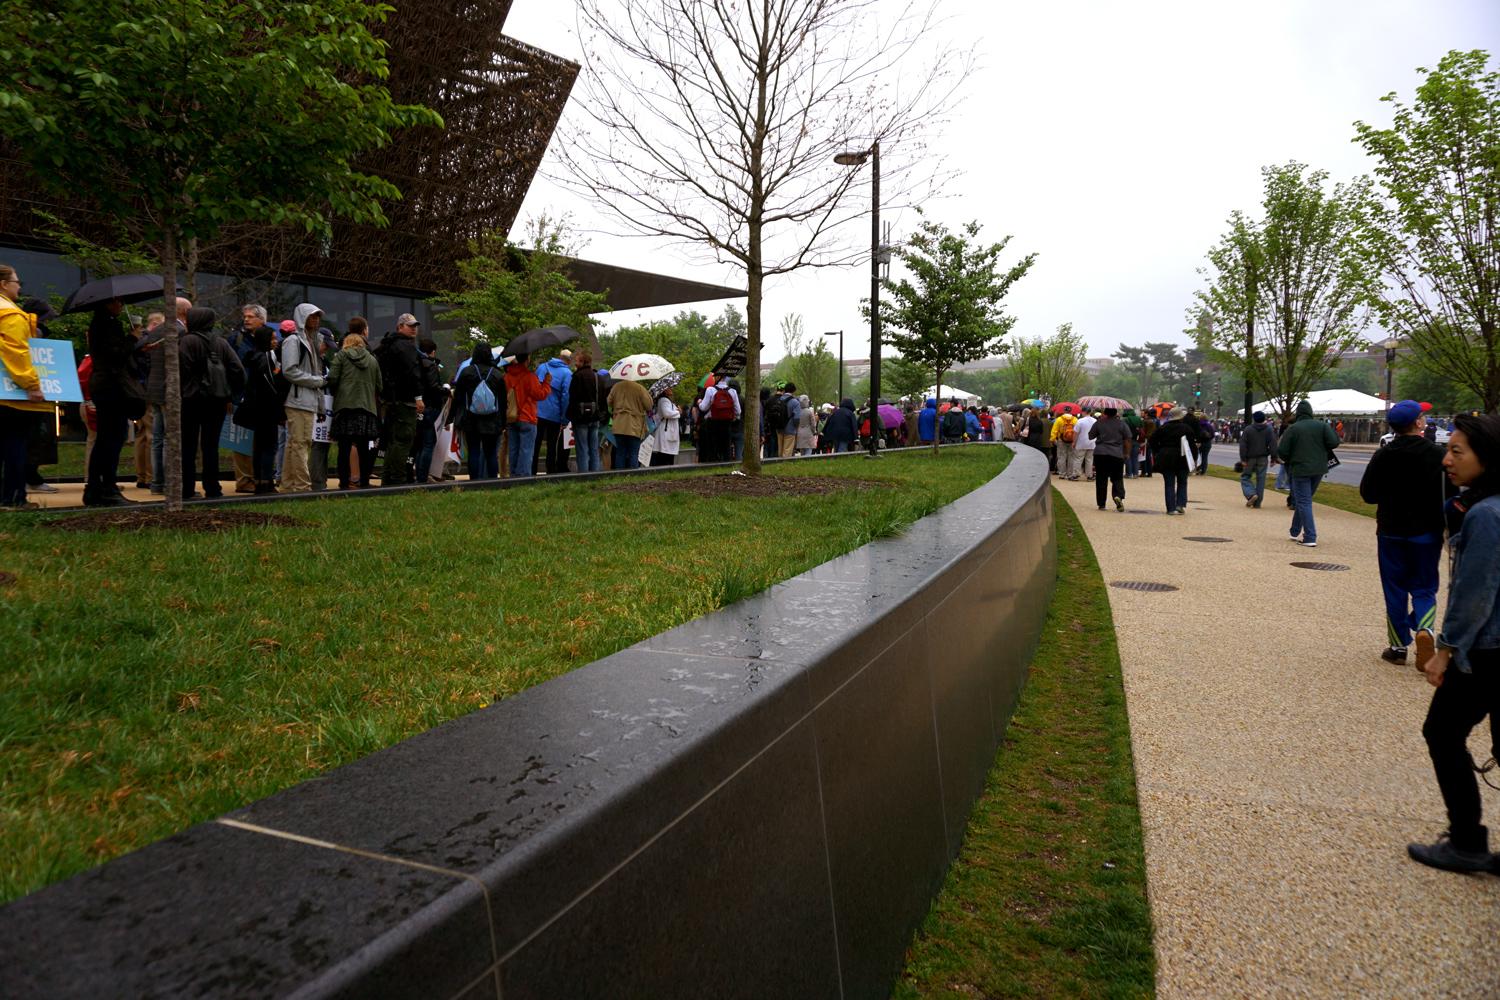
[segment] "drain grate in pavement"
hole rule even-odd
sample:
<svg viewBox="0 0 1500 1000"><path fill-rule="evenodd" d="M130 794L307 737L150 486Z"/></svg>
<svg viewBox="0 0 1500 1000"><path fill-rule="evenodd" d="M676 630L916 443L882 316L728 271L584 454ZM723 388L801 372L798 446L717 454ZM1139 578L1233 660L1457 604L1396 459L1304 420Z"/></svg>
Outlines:
<svg viewBox="0 0 1500 1000"><path fill-rule="evenodd" d="M1230 538L1213 536L1183 536L1184 540L1203 543L1228 543L1234 541Z"/></svg>
<svg viewBox="0 0 1500 1000"><path fill-rule="evenodd" d="M1176 586L1159 582L1141 581L1111 581L1110 586L1115 588L1143 592L1169 592L1179 590Z"/></svg>
<svg viewBox="0 0 1500 1000"><path fill-rule="evenodd" d="M1311 562L1299 561L1295 561L1290 564L1294 567L1318 571L1346 571L1350 570L1350 566L1334 563Z"/></svg>

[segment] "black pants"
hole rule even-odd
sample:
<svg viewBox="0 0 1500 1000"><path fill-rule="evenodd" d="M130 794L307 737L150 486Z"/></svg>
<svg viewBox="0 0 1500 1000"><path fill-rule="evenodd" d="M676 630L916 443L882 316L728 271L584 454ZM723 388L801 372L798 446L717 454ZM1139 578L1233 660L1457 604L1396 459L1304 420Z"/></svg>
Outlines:
<svg viewBox="0 0 1500 1000"><path fill-rule="evenodd" d="M26 489L27 447L35 413L8 406L0 406L0 507L26 502Z"/></svg>
<svg viewBox="0 0 1500 1000"><path fill-rule="evenodd" d="M201 452L203 492L206 497L222 496L222 486L219 476L219 443L226 410L225 400L199 398L182 402L182 443L183 494L185 498L192 495L196 478L196 455Z"/></svg>
<svg viewBox="0 0 1500 1000"><path fill-rule="evenodd" d="M568 472L567 450L563 446L563 423L539 418L537 422L537 443L533 453L533 475L537 470L543 442L547 443L546 468L548 475Z"/></svg>
<svg viewBox="0 0 1500 1000"><path fill-rule="evenodd" d="M1451 664L1434 694L1423 728L1439 787L1447 810L1451 839L1456 847L1469 850L1487 849L1485 828L1481 825L1481 799L1466 740L1472 729L1488 715L1491 727L1492 755L1500 756L1500 649L1472 650L1469 655L1472 673L1464 674Z"/></svg>
<svg viewBox="0 0 1500 1000"><path fill-rule="evenodd" d="M1100 455L1096 453L1094 459L1095 489L1097 506L1104 507L1106 502L1106 484L1112 487L1110 491L1113 497L1123 500L1125 496L1124 480L1124 459L1111 456Z"/></svg>
<svg viewBox="0 0 1500 1000"><path fill-rule="evenodd" d="M255 427L252 432L252 467L254 477L258 485L274 483L275 478L275 463L278 446L278 424L267 424Z"/></svg>
<svg viewBox="0 0 1500 1000"><path fill-rule="evenodd" d="M107 496L114 494L117 489L116 479L120 455L128 435L129 421L122 404L118 401L101 398L95 398L97 428L95 442L88 465L86 491L92 495Z"/></svg>
<svg viewBox="0 0 1500 1000"><path fill-rule="evenodd" d="M669 454L658 451L653 451L650 458L649 467L671 466L675 464L677 459L677 454Z"/></svg>
<svg viewBox="0 0 1500 1000"><path fill-rule="evenodd" d="M700 425L699 462L713 462L728 461L730 454L730 440L732 421L708 418Z"/></svg>
<svg viewBox="0 0 1500 1000"><path fill-rule="evenodd" d="M356 452L358 459L360 486L369 486L373 477L375 462L375 450L367 438L346 438L342 437L337 440L337 455L336 460L339 489L348 489L351 485L351 467L350 456L351 452Z"/></svg>

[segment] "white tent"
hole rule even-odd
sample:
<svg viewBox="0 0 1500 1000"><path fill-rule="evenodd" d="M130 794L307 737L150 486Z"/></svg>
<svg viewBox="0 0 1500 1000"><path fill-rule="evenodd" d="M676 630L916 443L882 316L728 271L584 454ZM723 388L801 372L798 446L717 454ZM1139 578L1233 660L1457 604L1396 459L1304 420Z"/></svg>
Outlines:
<svg viewBox="0 0 1500 1000"><path fill-rule="evenodd" d="M1313 408L1315 414L1346 415L1378 415L1386 412L1387 402L1379 397L1351 389L1333 389L1310 392L1306 398ZM1254 404L1252 411L1260 410L1269 414L1280 413L1280 402L1265 401ZM1235 411L1243 415L1243 410Z"/></svg>
<svg viewBox="0 0 1500 1000"><path fill-rule="evenodd" d="M954 399L958 399L966 402L980 399L978 395L953 387L945 385L940 385L925 389L922 394L924 398L937 398L940 402Z"/></svg>

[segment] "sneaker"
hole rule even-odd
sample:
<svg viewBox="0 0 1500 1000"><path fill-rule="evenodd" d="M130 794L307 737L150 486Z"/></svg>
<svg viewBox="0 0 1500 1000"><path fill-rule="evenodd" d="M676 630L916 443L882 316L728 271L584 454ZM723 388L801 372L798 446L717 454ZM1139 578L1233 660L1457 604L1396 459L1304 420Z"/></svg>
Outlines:
<svg viewBox="0 0 1500 1000"><path fill-rule="evenodd" d="M1317 542L1313 540L1305 540L1299 541L1302 546L1311 548L1312 547L1317 547Z"/></svg>
<svg viewBox="0 0 1500 1000"><path fill-rule="evenodd" d="M138 480L135 485L135 488L141 490L149 490L151 485L148 481Z"/></svg>
<svg viewBox="0 0 1500 1000"><path fill-rule="evenodd" d="M1408 855L1419 863L1444 870L1465 873L1490 871L1495 862L1493 857L1488 850L1468 850L1455 846L1448 832L1443 832L1435 844L1407 844Z"/></svg>
<svg viewBox="0 0 1500 1000"><path fill-rule="evenodd" d="M4 505L0 510L19 512L38 511L43 509L41 504L31 501L25 501L20 503L14 504Z"/></svg>
<svg viewBox="0 0 1500 1000"><path fill-rule="evenodd" d="M1251 506L1256 509L1260 508L1262 504L1262 500L1259 498L1255 498L1252 503Z"/></svg>
<svg viewBox="0 0 1500 1000"><path fill-rule="evenodd" d="M1254 498L1247 498L1245 502L1246 507L1250 508L1255 506L1255 502Z"/></svg>
<svg viewBox="0 0 1500 1000"><path fill-rule="evenodd" d="M1416 657L1415 664L1417 672L1422 672L1426 662L1435 654L1435 640L1433 634L1430 630L1423 629L1418 631L1415 636Z"/></svg>
<svg viewBox="0 0 1500 1000"><path fill-rule="evenodd" d="M1408 652L1407 648L1391 646L1381 652L1380 656L1382 660L1394 664L1406 666Z"/></svg>
<svg viewBox="0 0 1500 1000"><path fill-rule="evenodd" d="M49 483L42 483L37 485L27 485L27 491L31 492L49 494L54 494L60 492L58 487Z"/></svg>
<svg viewBox="0 0 1500 1000"><path fill-rule="evenodd" d="M164 484L151 484L148 489L150 494L161 496L165 495L165 488Z"/></svg>
<svg viewBox="0 0 1500 1000"><path fill-rule="evenodd" d="M1179 507L1175 512L1180 515L1185 515L1187 512L1185 507Z"/></svg>
<svg viewBox="0 0 1500 1000"><path fill-rule="evenodd" d="M1289 540L1295 543L1301 543L1301 536L1296 533L1289 533Z"/></svg>
<svg viewBox="0 0 1500 1000"><path fill-rule="evenodd" d="M1116 497L1114 500L1114 504L1117 511L1123 512L1125 508L1124 507L1123 498Z"/></svg>
<svg viewBox="0 0 1500 1000"><path fill-rule="evenodd" d="M1102 511L1106 511L1106 506L1102 504L1098 506L1098 510Z"/></svg>

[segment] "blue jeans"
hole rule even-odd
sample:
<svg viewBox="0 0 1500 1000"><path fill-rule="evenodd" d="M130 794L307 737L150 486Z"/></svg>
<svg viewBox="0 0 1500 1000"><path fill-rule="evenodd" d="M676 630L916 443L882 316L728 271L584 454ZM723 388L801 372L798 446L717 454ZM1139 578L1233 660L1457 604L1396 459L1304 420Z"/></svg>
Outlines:
<svg viewBox="0 0 1500 1000"><path fill-rule="evenodd" d="M640 469L639 454L642 438L623 435L616 432L615 437L615 447L613 453L613 468L617 470L622 469Z"/></svg>
<svg viewBox="0 0 1500 1000"><path fill-rule="evenodd" d="M1128 442L1126 448L1126 475L1132 477L1137 476L1139 469L1139 446L1133 442Z"/></svg>
<svg viewBox="0 0 1500 1000"><path fill-rule="evenodd" d="M1158 467L1157 471L1163 479L1166 509L1170 511L1184 508L1188 500L1188 479L1190 471L1187 467L1169 470Z"/></svg>
<svg viewBox="0 0 1500 1000"><path fill-rule="evenodd" d="M596 422L573 425L577 455L578 472L590 472L601 471L600 446L600 425Z"/></svg>
<svg viewBox="0 0 1500 1000"><path fill-rule="evenodd" d="M421 418L421 443L416 462L416 482L423 483L430 480L429 471L437 441L436 420L441 409L428 408Z"/></svg>
<svg viewBox="0 0 1500 1000"><path fill-rule="evenodd" d="M1267 476L1268 460L1265 456L1243 460L1243 470L1240 477L1240 481L1243 495L1248 500L1263 500Z"/></svg>
<svg viewBox="0 0 1500 1000"><path fill-rule="evenodd" d="M1414 632L1420 630L1435 631L1436 599L1439 583L1438 567L1444 542L1439 532L1413 537L1377 535L1377 547L1381 580L1387 612L1389 645L1405 649L1410 643Z"/></svg>
<svg viewBox="0 0 1500 1000"><path fill-rule="evenodd" d="M530 477L532 473L532 464L537 435L537 425L533 423L514 422L508 425L508 455L510 474L511 478L522 477Z"/></svg>
<svg viewBox="0 0 1500 1000"><path fill-rule="evenodd" d="M1309 477L1295 476L1291 477L1291 493L1294 507L1290 533L1293 537L1300 535L1304 542L1316 542L1316 529L1312 508L1313 498L1323 476L1318 475Z"/></svg>
<svg viewBox="0 0 1500 1000"><path fill-rule="evenodd" d="M850 451L850 446L849 442L844 441L840 441L835 444L835 453L844 453Z"/></svg>

